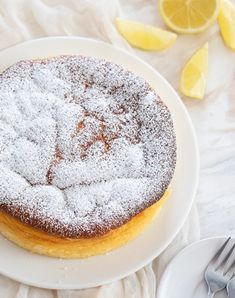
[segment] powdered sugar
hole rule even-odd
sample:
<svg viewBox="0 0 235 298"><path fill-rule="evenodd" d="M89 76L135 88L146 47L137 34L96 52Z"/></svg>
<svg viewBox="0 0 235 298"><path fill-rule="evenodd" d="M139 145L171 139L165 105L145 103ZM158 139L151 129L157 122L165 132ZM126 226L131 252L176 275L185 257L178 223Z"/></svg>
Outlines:
<svg viewBox="0 0 235 298"><path fill-rule="evenodd" d="M19 62L8 69L0 76L0 207L25 222L60 236L74 237L98 235L118 226L160 198L170 182L174 171L176 159L176 145L172 121L168 109L144 80L118 65L94 58L77 56L65 56L44 60Z"/></svg>

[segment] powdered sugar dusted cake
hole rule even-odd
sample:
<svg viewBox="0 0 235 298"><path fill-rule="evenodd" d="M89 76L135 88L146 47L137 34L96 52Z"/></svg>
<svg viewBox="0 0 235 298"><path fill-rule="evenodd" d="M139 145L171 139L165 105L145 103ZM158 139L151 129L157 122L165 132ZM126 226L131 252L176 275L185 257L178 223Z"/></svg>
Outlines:
<svg viewBox="0 0 235 298"><path fill-rule="evenodd" d="M103 234L123 224L161 198L172 178L176 162L176 143L172 120L169 110L155 92L143 79L115 64L94 58L78 56L62 56L43 60L25 61L19 62L7 69L0 77L0 209L19 219L24 223L62 237L91 237Z"/></svg>

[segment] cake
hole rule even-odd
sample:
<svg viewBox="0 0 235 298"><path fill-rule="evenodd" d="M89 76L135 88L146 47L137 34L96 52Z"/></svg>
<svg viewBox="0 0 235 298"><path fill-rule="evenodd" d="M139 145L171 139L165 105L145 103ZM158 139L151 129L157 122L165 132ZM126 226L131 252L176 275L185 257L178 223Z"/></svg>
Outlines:
<svg viewBox="0 0 235 298"><path fill-rule="evenodd" d="M38 60L21 61L6 69L0 76L0 232L6 237L17 244L34 252L62 258L85 257L103 253L122 245L140 233L153 218L164 201L173 175L176 163L176 139L170 111L150 85L143 79L119 65L98 58L79 56L61 56Z"/></svg>

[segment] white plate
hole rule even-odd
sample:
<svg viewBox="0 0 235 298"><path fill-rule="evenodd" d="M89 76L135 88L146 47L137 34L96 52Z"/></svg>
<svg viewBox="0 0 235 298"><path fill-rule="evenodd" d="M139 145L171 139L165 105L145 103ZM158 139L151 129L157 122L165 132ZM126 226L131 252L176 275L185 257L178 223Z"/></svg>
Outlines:
<svg viewBox="0 0 235 298"><path fill-rule="evenodd" d="M222 244L225 242L226 238L222 237L216 237L202 240L191 245L187 247L183 250L171 261L162 277L160 284L158 288L158 293L157 298L203 298L207 298L207 294L208 290L206 284L204 280L204 272L208 264ZM225 290L216 294L216 298L226 298L227 295ZM234 238L231 243L235 241Z"/></svg>
<svg viewBox="0 0 235 298"><path fill-rule="evenodd" d="M39 58L64 54L78 54L89 55L104 58L122 65L143 77L149 82L167 104L171 111L177 135L178 157L176 170L172 185L172 194L164 205L161 212L143 234L123 247L105 255L94 257L84 260L62 260L29 253L6 240L0 236L0 273L19 281L32 285L45 288L72 289L92 287L120 279L138 270L160 254L170 243L182 226L191 208L198 181L199 161L194 129L185 108L177 94L163 77L154 69L139 59L119 49L104 43L88 39L72 37L55 37L29 41L12 47L0 52L0 71L20 60L24 59Z"/></svg>

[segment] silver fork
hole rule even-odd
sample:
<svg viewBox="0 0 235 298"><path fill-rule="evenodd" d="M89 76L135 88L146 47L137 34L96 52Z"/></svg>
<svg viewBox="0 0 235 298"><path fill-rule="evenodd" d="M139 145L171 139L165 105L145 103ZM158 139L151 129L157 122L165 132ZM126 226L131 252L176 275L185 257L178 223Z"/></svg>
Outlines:
<svg viewBox="0 0 235 298"><path fill-rule="evenodd" d="M227 247L231 238L232 237L228 238L215 255L211 261L208 265L206 269L204 277L208 286L208 297L213 298L215 294L216 293L221 290L225 288L230 279L232 278L234 273L233 269L234 263L234 258L232 255L233 252L235 247L234 243L231 248L227 252Z"/></svg>

